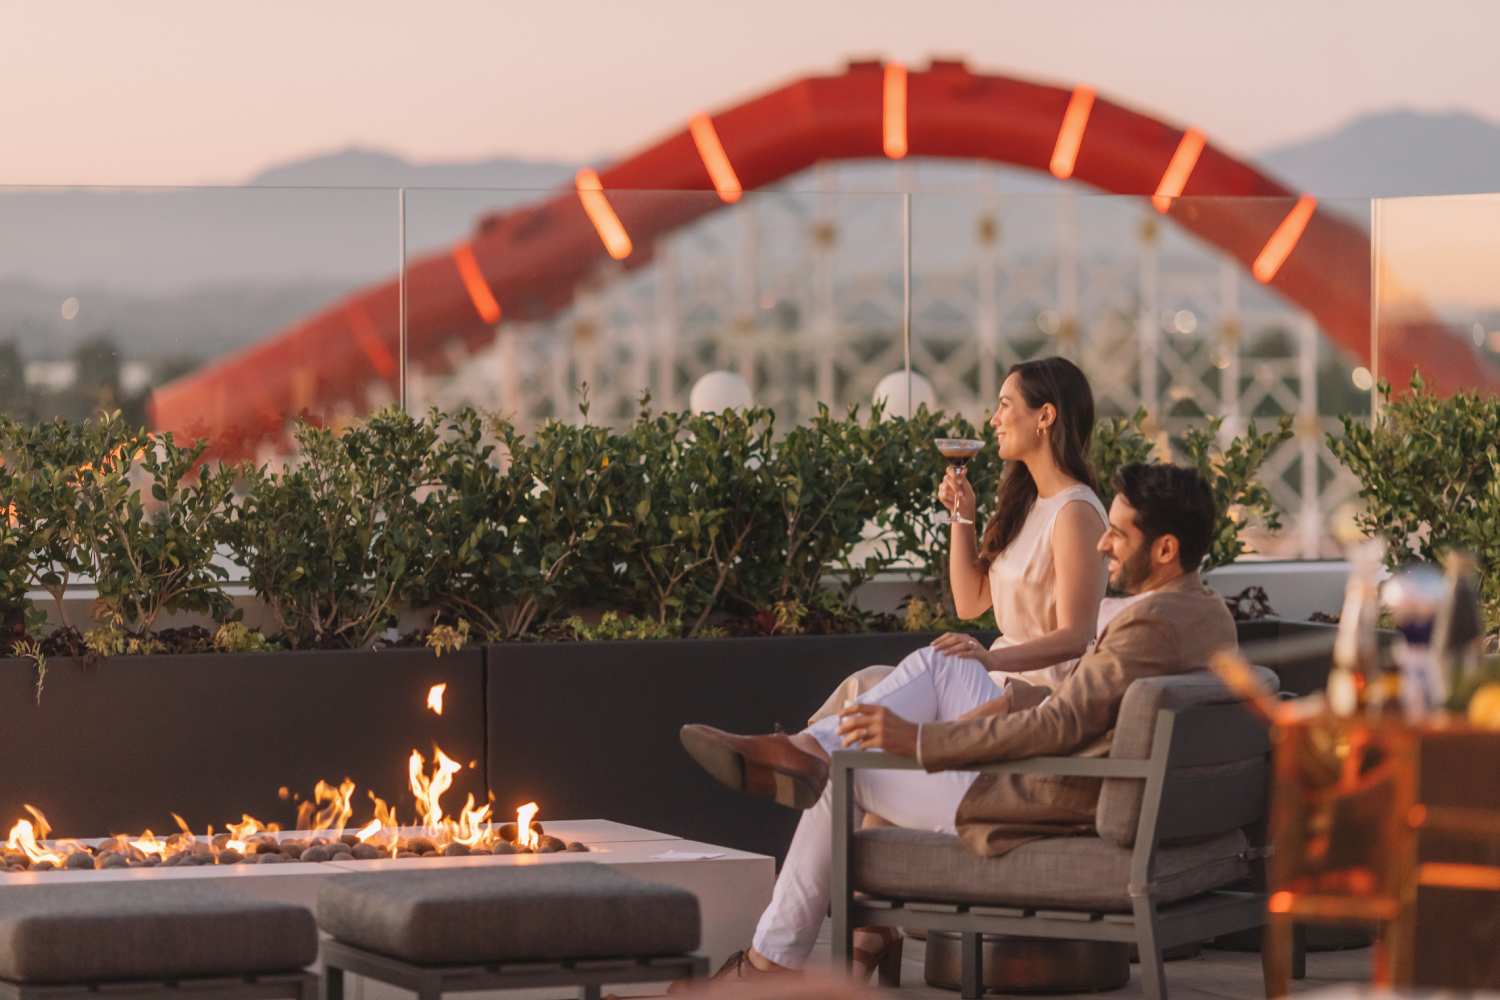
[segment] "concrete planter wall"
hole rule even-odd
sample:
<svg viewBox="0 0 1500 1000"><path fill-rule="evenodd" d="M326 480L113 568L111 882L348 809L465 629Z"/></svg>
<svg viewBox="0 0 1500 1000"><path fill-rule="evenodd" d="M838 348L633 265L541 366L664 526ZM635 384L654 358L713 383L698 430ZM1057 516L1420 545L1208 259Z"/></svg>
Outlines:
<svg viewBox="0 0 1500 1000"><path fill-rule="evenodd" d="M8 824L30 802L47 814L57 836L96 836L151 828L159 834L176 832L169 812L178 812L200 833L209 823L219 830L245 813L290 827L297 805L278 796L280 786L310 796L317 779L357 781L356 817L369 815L367 789L402 802L401 817L413 814L407 774L408 753L417 747L430 762L434 743L466 766L445 803L472 791L482 799L486 785L483 652L477 650L436 657L426 649L127 657L97 661L50 659L39 705L34 696L35 672L29 660L0 659L0 820ZM424 707L428 689L447 682L444 716L439 717Z"/></svg>
<svg viewBox="0 0 1500 1000"><path fill-rule="evenodd" d="M783 856L798 818L793 811L728 792L703 773L682 750L677 736L681 725L701 721L733 732L768 732L777 724L795 732L847 675L869 664L896 664L908 653L930 642L934 634L900 634L559 644L504 644L487 647L489 754L489 778L499 804L536 798L554 816L607 818L754 852Z"/></svg>
<svg viewBox="0 0 1500 1000"><path fill-rule="evenodd" d="M741 733L798 728L847 674L870 664L892 664L932 639L932 634L897 633L875 635L621 642L500 644L439 658L424 650L235 654L50 661L41 705L34 703L34 672L28 660L0 660L0 821L21 815L24 802L43 809L60 837L172 829L169 811L179 812L197 829L238 819L242 811L289 826L296 806L277 797L281 785L307 795L318 779L357 781L356 818L367 815L367 789L399 800L402 816L412 815L406 767L413 746L430 759L434 743L467 766L446 801L454 812L466 793L493 790L498 816L533 798L550 818L605 818L780 857L798 817L787 810L732 794L715 785L681 750L677 733L684 723L703 722ZM1302 693L1322 688L1327 657L1281 667L1284 689ZM1241 624L1242 642L1272 639L1324 626L1270 620ZM442 718L426 710L426 692L434 683L448 684Z"/></svg>

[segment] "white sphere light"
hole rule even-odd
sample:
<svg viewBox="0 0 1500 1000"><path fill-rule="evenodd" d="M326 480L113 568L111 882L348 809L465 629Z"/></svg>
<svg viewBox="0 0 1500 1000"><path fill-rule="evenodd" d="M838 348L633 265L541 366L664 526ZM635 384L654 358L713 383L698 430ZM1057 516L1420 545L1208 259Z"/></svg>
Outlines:
<svg viewBox="0 0 1500 1000"><path fill-rule="evenodd" d="M872 395L872 402L885 404L884 414L888 416L906 417L909 413L913 414L924 404L930 409L936 409L936 396L931 383L926 377L914 371L910 375L910 405L908 409L908 377L905 370L890 372L878 382Z"/></svg>
<svg viewBox="0 0 1500 1000"><path fill-rule="evenodd" d="M734 409L750 408L754 405L751 388L747 380L737 373L719 370L708 373L699 378L690 391L689 405L692 412L698 414Z"/></svg>

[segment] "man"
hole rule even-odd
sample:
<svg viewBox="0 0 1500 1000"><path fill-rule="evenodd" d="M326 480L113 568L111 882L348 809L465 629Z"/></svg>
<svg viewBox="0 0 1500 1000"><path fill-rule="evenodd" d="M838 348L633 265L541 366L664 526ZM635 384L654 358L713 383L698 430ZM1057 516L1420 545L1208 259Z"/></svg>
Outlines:
<svg viewBox="0 0 1500 1000"><path fill-rule="evenodd" d="M860 771L853 779L856 804L898 826L957 833L972 850L994 856L1036 837L1078 832L1090 828L1101 787L1097 779L1020 775L982 775L946 769L1042 755L1106 756L1125 689L1137 678L1202 669L1213 652L1236 645L1235 626L1222 600L1203 584L1197 571L1211 542L1216 509L1210 488L1194 470L1167 465L1133 464L1120 469L1100 551L1106 558L1112 587L1137 597L1105 626L1094 646L1053 692L1022 684L1010 692L1010 712L964 719L965 713L1000 696L1000 689L978 662L923 649L913 654L853 706L794 735L740 736L697 725L683 727L684 747L713 777L732 788L805 810L751 949L734 956L717 977L740 978L803 966L828 907L832 815L827 783L829 753L844 746L878 750L915 757L926 771ZM880 957L874 951L860 958L867 967Z"/></svg>

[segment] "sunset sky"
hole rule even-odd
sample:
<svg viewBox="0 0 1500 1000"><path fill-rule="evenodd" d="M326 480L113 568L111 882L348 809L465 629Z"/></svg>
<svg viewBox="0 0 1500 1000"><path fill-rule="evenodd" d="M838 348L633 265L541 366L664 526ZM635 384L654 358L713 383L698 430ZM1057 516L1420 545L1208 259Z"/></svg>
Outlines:
<svg viewBox="0 0 1500 1000"><path fill-rule="evenodd" d="M927 0L705 2L681 0L558 3L444 0L423 4L368 0L228 4L201 0L0 0L0 184L235 184L268 164L354 145L381 148L418 160L458 160L500 155L575 160L624 152L676 126L695 111L721 106L799 74L836 69L852 56L893 57L921 65L932 55L965 57L974 68L1097 87L1102 94L1180 123L1195 124L1232 149L1251 152L1329 128L1362 112L1400 107L1469 111L1500 120L1500 3L1427 0L1421 3L1262 0L1253 4L1174 0L1133 3L1027 3Z"/></svg>

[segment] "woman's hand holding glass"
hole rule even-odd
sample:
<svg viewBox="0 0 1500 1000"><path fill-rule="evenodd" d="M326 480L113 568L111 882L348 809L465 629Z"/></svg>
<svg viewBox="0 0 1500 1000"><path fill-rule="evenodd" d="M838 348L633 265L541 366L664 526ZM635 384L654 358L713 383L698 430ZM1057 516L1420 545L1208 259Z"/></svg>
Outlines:
<svg viewBox="0 0 1500 1000"><path fill-rule="evenodd" d="M962 470L949 466L946 471L938 491L939 502L959 519L958 523L973 524L976 511L976 497L972 486Z"/></svg>

